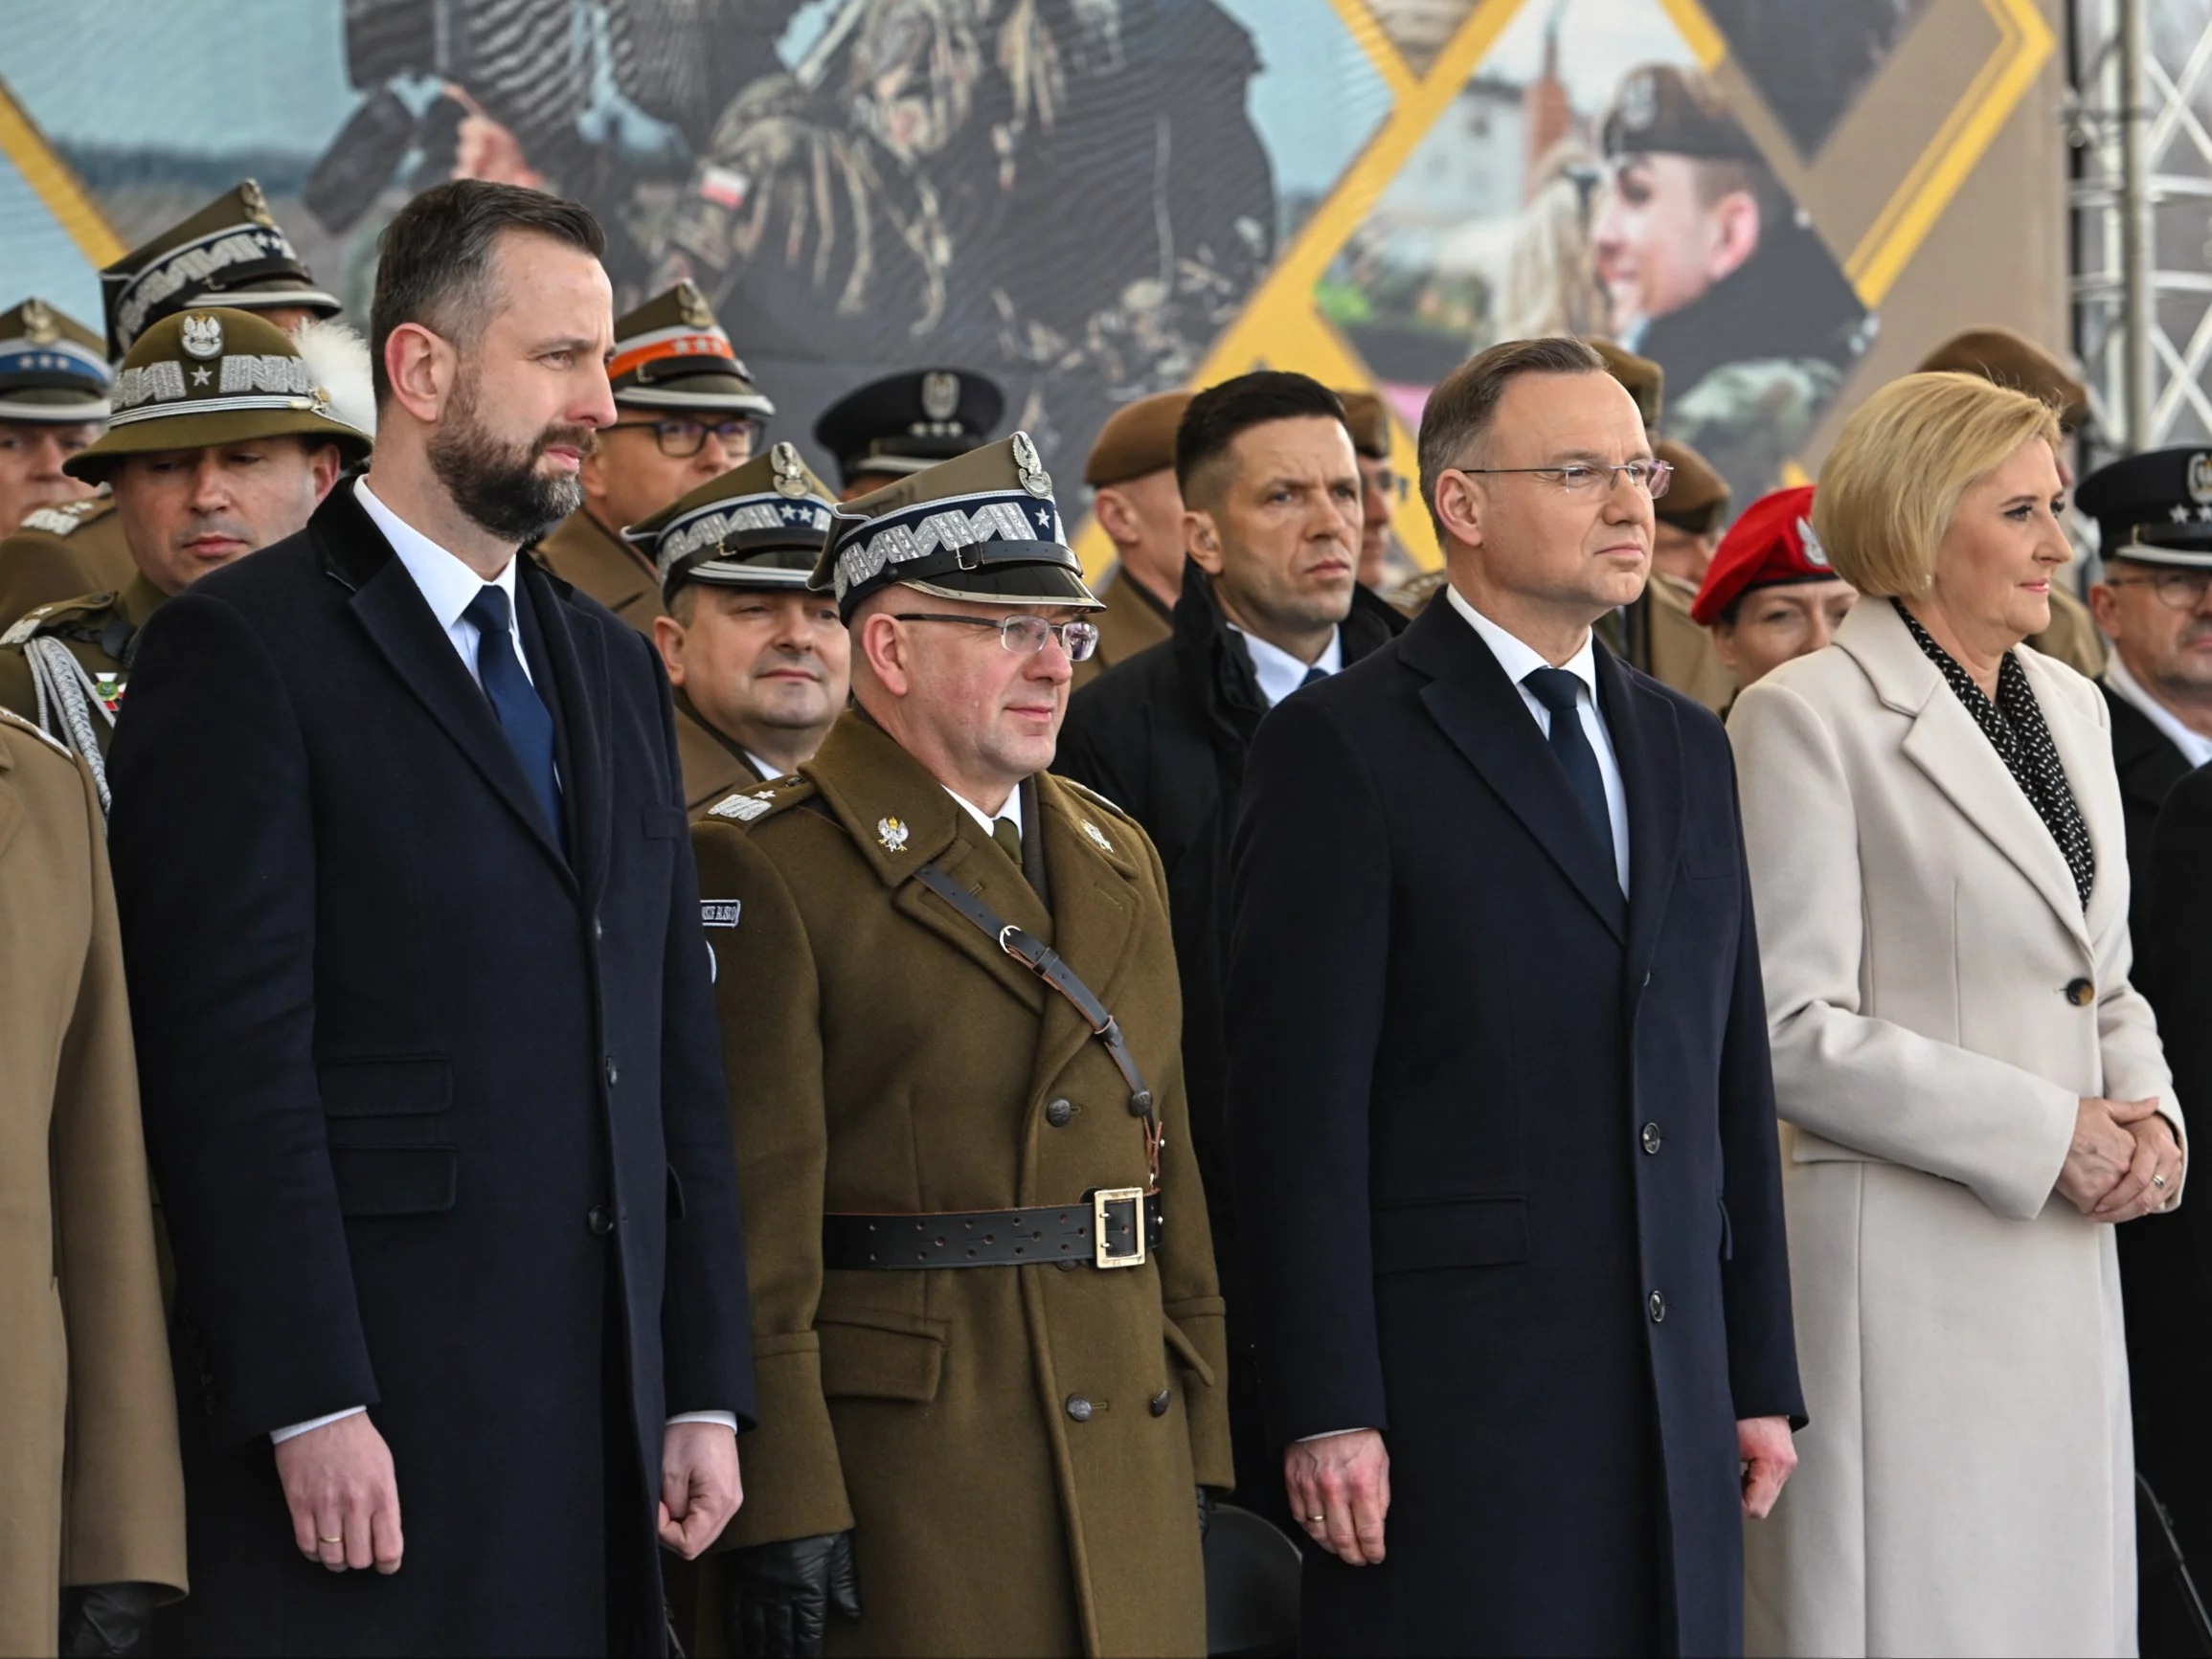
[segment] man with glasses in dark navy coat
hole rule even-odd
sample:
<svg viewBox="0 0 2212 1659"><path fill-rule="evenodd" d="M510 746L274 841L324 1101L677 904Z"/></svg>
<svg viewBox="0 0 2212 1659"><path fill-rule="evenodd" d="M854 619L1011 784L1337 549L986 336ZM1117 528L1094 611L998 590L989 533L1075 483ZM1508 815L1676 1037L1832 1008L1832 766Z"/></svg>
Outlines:
<svg viewBox="0 0 2212 1659"><path fill-rule="evenodd" d="M604 367L613 333L599 227L577 206L516 188L463 180L418 196L385 231L372 330L383 447L368 475L342 480L303 532L194 585L146 628L112 756L112 846L153 1166L178 1269L174 1328L193 1593L158 1621L166 1653L660 1653L666 1638L656 1542L689 1558L712 1542L740 1502L735 1431L752 1418L749 1322L731 1134L666 680L646 639L516 551L576 505L577 471L614 414ZM206 369L251 397L254 364L226 359Z"/></svg>
<svg viewBox="0 0 2212 1659"><path fill-rule="evenodd" d="M1801 1422L1763 998L1727 739L1714 715L1617 661L1590 637L1595 618L1636 596L1649 573L1654 498L1666 486L1633 401L1582 342L1553 339L1499 346L1448 376L1429 401L1419 443L1424 491L1446 550L1451 585L1396 641L1271 711L1253 746L1234 853L1234 927L1227 994L1230 1126L1270 1439L1307 1537L1303 1650L1335 1653L1725 1653L1741 1650L1743 1517L1766 1514L1794 1465L1792 1423Z"/></svg>

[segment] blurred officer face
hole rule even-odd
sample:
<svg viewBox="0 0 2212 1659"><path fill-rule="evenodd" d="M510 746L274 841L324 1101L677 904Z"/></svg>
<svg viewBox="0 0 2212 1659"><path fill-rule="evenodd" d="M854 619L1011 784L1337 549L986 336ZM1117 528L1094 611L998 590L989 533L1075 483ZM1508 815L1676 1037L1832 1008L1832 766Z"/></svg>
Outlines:
<svg viewBox="0 0 2212 1659"><path fill-rule="evenodd" d="M1357 578L1363 524L1363 482L1349 436L1340 421L1324 416L1265 421L1237 435L1224 459L1206 467L1191 482L1203 495L1186 503L1185 532L1187 554L1213 578L1214 592L1231 621L1288 652L1311 658L1305 647L1347 617Z"/></svg>
<svg viewBox="0 0 2212 1659"><path fill-rule="evenodd" d="M1690 303L1741 266L1758 250L1762 212L1749 188L1729 188L1740 176L1740 168L1668 153L1628 154L1616 167L1592 229L1592 248L1597 274L1611 303L1613 331L1618 336Z"/></svg>
<svg viewBox="0 0 2212 1659"><path fill-rule="evenodd" d="M598 452L585 458L580 474L586 505L598 522L615 533L656 513L694 488L751 459L757 423L750 417L718 411L619 411L619 419L600 433Z"/></svg>
<svg viewBox="0 0 2212 1659"><path fill-rule="evenodd" d="M2064 488L2051 446L2036 437L1965 490L1936 552L1933 580L1926 603L1941 613L1955 637L1994 655L2048 627L2051 579L2072 555L2059 518L2065 507Z"/></svg>
<svg viewBox="0 0 2212 1659"><path fill-rule="evenodd" d="M162 594L173 595L208 572L302 530L340 473L340 456L334 444L314 444L297 437L281 437L205 448L153 452L123 458L110 473L110 485L127 544L138 568Z"/></svg>
<svg viewBox="0 0 2212 1659"><path fill-rule="evenodd" d="M2135 680L2159 701L2199 718L2212 698L2212 570L2156 565L2109 556L2105 579L2090 588L2089 600L2096 620Z"/></svg>
<svg viewBox="0 0 2212 1659"><path fill-rule="evenodd" d="M0 421L0 536L12 532L30 513L41 507L89 497L96 490L61 471L61 462L89 445L100 435L99 423L51 423Z"/></svg>
<svg viewBox="0 0 2212 1659"><path fill-rule="evenodd" d="M1716 621L1709 629L1717 657L1736 674L1739 687L1752 684L1785 661L1825 647L1859 594L1840 578L1770 586L1751 590L1740 597L1732 617Z"/></svg>
<svg viewBox="0 0 2212 1659"><path fill-rule="evenodd" d="M1485 436L1462 464L1469 469L1573 469L1573 473L1446 469L1435 483L1437 515L1447 534L1453 583L1477 609L1536 645L1515 623L1563 639L1640 594L1649 572L1655 517L1652 496L1614 467L1652 458L1640 416L1632 396L1607 373L1523 373L1507 384Z"/></svg>
<svg viewBox="0 0 2212 1659"><path fill-rule="evenodd" d="M984 808L993 810L1019 780L1051 766L1073 667L1056 633L1034 653L1006 648L998 626L1007 617L1036 617L1054 624L1089 618L1091 613L1065 606L958 600L895 585L869 597L854 615L855 691L862 706L941 781ZM921 613L970 617L982 624L898 620Z"/></svg>
<svg viewBox="0 0 2212 1659"><path fill-rule="evenodd" d="M295 336L305 324L316 319L320 313L304 306L292 304L254 309L254 313L287 335Z"/></svg>
<svg viewBox="0 0 2212 1659"><path fill-rule="evenodd" d="M1399 477L1391 460L1359 454L1356 460L1362 482L1363 527L1357 573L1359 584L1375 589L1384 581L1391 540L1392 506L1400 486Z"/></svg>
<svg viewBox="0 0 2212 1659"><path fill-rule="evenodd" d="M694 582L679 588L670 600L671 615L655 617L654 636L672 684L683 691L705 721L753 753L787 770L810 757L846 704L850 679L849 639L831 597L803 591L758 591Z"/></svg>
<svg viewBox="0 0 2212 1659"><path fill-rule="evenodd" d="M1655 518L1652 563L1654 570L1679 578L1694 586L1702 581L1718 544L1718 534L1700 535Z"/></svg>
<svg viewBox="0 0 2212 1659"><path fill-rule="evenodd" d="M863 472L854 475L842 486L839 498L840 502L850 501L871 493L895 482L903 475L884 472Z"/></svg>
<svg viewBox="0 0 2212 1659"><path fill-rule="evenodd" d="M1172 466L1101 487L1095 493L1094 515L1113 544L1125 575L1133 576L1162 601L1172 606L1180 592L1185 556L1183 524L1185 505Z"/></svg>

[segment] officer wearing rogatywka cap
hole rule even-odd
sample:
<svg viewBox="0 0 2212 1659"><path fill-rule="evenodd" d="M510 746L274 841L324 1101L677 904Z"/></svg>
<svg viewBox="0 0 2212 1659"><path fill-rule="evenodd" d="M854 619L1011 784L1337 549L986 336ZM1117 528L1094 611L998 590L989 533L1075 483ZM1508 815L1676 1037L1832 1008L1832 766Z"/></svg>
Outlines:
<svg viewBox="0 0 2212 1659"><path fill-rule="evenodd" d="M273 217L259 184L250 178L193 214L131 251L101 272L110 359L121 360L147 327L188 307L222 306L258 312L285 333L308 319L336 317L341 303L321 286Z"/></svg>
<svg viewBox="0 0 2212 1659"><path fill-rule="evenodd" d="M711 481L623 533L630 544L655 560L666 612L653 621L653 634L674 689L679 754L688 806L694 815L732 792L789 773L814 753L846 701L849 684L849 644L833 597L811 590L807 582L832 524L834 492L806 466L792 444L779 442L765 454Z"/></svg>
<svg viewBox="0 0 2212 1659"><path fill-rule="evenodd" d="M1202 1653L1206 1631L1199 1487L1230 1484L1221 1304L1184 1109L1174 949L1160 862L1140 828L1108 802L1049 773L1073 657L1088 651L1095 602L1083 582L1034 444L1022 433L846 504L816 571L852 628L854 703L796 778L730 796L693 829L706 938L714 952L753 1281L761 1428L746 1443L746 1503L708 1566L708 1604L737 1632L788 1625L797 1607L832 1608L832 1652Z"/></svg>
<svg viewBox="0 0 2212 1659"><path fill-rule="evenodd" d="M1719 659L1740 686L1754 683L1782 662L1825 646L1859 594L1836 573L1812 527L1813 485L1772 492L1749 504L1722 539L1690 608L1691 618L1709 633Z"/></svg>
<svg viewBox="0 0 2212 1659"><path fill-rule="evenodd" d="M1102 426L1086 460L1084 481L1093 489L1093 515L1116 549L1117 557L1095 586L1105 607L1096 618L1099 641L1093 658L1076 665L1074 684L1077 688L1108 668L1168 638L1184 573L1183 500L1174 470L1175 434L1191 394L1179 392L1155 394L1122 406Z"/></svg>
<svg viewBox="0 0 2212 1659"><path fill-rule="evenodd" d="M986 440L1003 416L1005 396L989 377L965 370L936 368L892 374L860 387L824 410L815 423L813 437L835 460L846 500L873 492L895 480L964 454Z"/></svg>
<svg viewBox="0 0 2212 1659"><path fill-rule="evenodd" d="M98 334L35 296L0 315L0 537L13 532L33 511L83 499L92 492L62 470L62 462L96 439L108 412L109 370Z"/></svg>
<svg viewBox="0 0 2212 1659"><path fill-rule="evenodd" d="M662 610L662 586L646 550L623 538L622 532L753 456L773 403L761 393L698 289L684 281L617 320L609 376L619 418L598 434L598 449L582 462L583 505L539 543L535 550L546 567L649 636Z"/></svg>
<svg viewBox="0 0 2212 1659"><path fill-rule="evenodd" d="M259 315L220 308L173 314L140 334L117 377L108 432L66 463L73 477L109 486L135 568L126 585L40 606L0 635L0 702L86 757L100 775L139 630L161 603L204 574L302 529L343 468L368 455L371 434L336 416L326 378L292 338ZM354 340L352 371L366 373L365 349ZM6 560L14 539L0 545L0 561Z"/></svg>

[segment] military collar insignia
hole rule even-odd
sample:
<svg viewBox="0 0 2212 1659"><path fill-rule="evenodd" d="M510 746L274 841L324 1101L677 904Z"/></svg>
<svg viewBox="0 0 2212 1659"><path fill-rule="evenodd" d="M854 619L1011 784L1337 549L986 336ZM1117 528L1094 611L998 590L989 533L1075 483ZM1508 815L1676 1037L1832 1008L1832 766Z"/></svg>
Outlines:
<svg viewBox="0 0 2212 1659"><path fill-rule="evenodd" d="M876 828L879 841L888 852L897 853L904 851L910 836L908 826L895 817L887 817L878 820Z"/></svg>
<svg viewBox="0 0 2212 1659"><path fill-rule="evenodd" d="M1110 853L1114 851L1113 845L1102 830L1094 822L1086 819L1081 821L1081 828L1086 837L1101 851Z"/></svg>
<svg viewBox="0 0 2212 1659"><path fill-rule="evenodd" d="M734 794L717 802L709 809L709 815L738 822L750 822L771 812L774 796L773 791Z"/></svg>

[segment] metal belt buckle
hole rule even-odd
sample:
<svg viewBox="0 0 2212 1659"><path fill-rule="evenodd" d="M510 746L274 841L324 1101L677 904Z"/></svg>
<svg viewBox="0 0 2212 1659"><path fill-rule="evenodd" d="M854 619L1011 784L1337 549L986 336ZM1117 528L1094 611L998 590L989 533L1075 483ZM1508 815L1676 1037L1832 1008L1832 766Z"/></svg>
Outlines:
<svg viewBox="0 0 2212 1659"><path fill-rule="evenodd" d="M1140 1187L1114 1189L1097 1189L1091 1196L1094 1223L1095 1266L1100 1269L1129 1267L1142 1265L1146 1259L1144 1201L1145 1190ZM1120 1204L1129 1206L1131 1246L1124 1252L1112 1249L1110 1240L1110 1211Z"/></svg>

